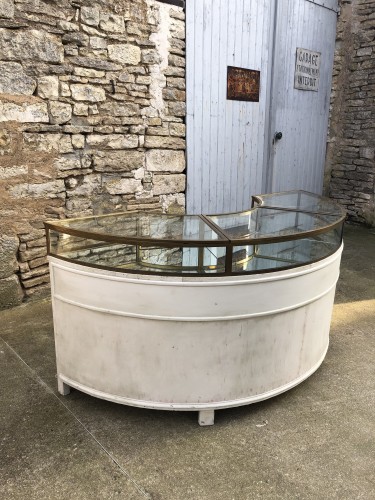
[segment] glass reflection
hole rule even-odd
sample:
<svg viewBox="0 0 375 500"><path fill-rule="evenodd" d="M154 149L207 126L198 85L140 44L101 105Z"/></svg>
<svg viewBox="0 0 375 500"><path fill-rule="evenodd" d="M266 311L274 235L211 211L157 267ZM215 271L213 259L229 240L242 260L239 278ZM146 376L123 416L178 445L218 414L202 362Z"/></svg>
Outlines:
<svg viewBox="0 0 375 500"><path fill-rule="evenodd" d="M304 191L293 191L286 193L277 193L255 197L255 208L244 212L211 216L194 216L134 213L122 213L50 222L45 224L49 231L49 254L89 266L128 272L185 275L205 275L257 273L305 265L320 260L334 253L341 246L344 211L331 200ZM64 231L74 231L73 236Z"/></svg>
<svg viewBox="0 0 375 500"><path fill-rule="evenodd" d="M127 213L122 213L76 219L69 219L58 221L58 223L61 227L65 227L80 231L88 232L99 235L106 235L125 236L135 238L144 238L178 240L217 240L221 237L198 216L168 215L159 214Z"/></svg>
<svg viewBox="0 0 375 500"><path fill-rule="evenodd" d="M232 240L245 239L255 239L285 236L294 236L299 233L322 229L336 221L336 216L328 214L313 214L302 212L296 212L262 207L254 209L250 211L234 214L227 214L216 216L210 216L209 219L219 227L228 238Z"/></svg>

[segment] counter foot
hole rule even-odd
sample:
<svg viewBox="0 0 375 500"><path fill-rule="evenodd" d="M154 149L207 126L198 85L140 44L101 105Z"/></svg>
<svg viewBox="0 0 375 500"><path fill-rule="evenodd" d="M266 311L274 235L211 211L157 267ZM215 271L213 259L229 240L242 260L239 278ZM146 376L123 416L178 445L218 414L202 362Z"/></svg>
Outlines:
<svg viewBox="0 0 375 500"><path fill-rule="evenodd" d="M61 395L65 396L69 394L70 394L71 388L66 384L58 377L58 391Z"/></svg>
<svg viewBox="0 0 375 500"><path fill-rule="evenodd" d="M207 426L214 425L214 419L215 411L213 410L201 410L203 411L199 411L198 418L198 422L200 426Z"/></svg>

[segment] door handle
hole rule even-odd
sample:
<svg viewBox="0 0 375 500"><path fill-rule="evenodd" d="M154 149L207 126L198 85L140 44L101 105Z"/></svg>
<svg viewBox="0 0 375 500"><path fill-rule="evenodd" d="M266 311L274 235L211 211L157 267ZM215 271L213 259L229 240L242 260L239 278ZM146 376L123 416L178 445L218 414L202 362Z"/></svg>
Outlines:
<svg viewBox="0 0 375 500"><path fill-rule="evenodd" d="M275 141L277 141L281 140L283 136L282 132L276 132L274 136Z"/></svg>

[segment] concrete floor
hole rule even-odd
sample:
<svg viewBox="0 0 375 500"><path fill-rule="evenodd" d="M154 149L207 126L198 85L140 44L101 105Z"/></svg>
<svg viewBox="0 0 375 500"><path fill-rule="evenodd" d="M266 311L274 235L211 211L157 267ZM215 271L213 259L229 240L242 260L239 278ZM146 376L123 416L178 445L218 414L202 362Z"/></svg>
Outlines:
<svg viewBox="0 0 375 500"><path fill-rule="evenodd" d="M333 317L330 348L324 364L311 378L296 388L274 399L246 407L216 412L216 426L203 428L198 427L196 413L178 413L142 410L101 401L75 391L65 398L56 393L53 329L50 303L46 301L26 305L0 314L0 499L142 499L164 500L341 499L375 499L375 231L349 226L346 230L342 270Z"/></svg>

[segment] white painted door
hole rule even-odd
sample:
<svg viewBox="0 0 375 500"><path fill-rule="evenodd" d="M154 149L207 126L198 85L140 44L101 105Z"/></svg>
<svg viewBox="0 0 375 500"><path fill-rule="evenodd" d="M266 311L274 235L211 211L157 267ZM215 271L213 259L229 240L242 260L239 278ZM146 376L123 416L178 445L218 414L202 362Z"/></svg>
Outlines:
<svg viewBox="0 0 375 500"><path fill-rule="evenodd" d="M322 191L332 69L335 39L337 0L188 0L186 4L187 40L187 213L213 213L242 210L249 207L251 194L292 189L304 189L318 193ZM227 66L233 66L260 71L260 90L259 103L227 100ZM318 92L293 88L297 47L321 53L320 82ZM275 132L282 132L282 140L273 142Z"/></svg>
<svg viewBox="0 0 375 500"><path fill-rule="evenodd" d="M262 191L262 183L266 126L269 106L267 92L271 51L269 41L272 28L272 2L264 0L188 0L186 4L187 35L187 213L213 213L238 210L249 207L251 194ZM261 74L259 102L247 102L227 100L227 66L259 70Z"/></svg>
<svg viewBox="0 0 375 500"><path fill-rule="evenodd" d="M272 141L267 176L267 191L274 192L295 189L303 189L320 194L322 193L331 89L331 82L337 18L337 0L282 0L277 2L277 7L271 106L271 137L281 131L283 139ZM301 90L294 88L297 48L320 53L320 78L318 90ZM300 62L305 68L309 65Z"/></svg>

